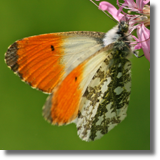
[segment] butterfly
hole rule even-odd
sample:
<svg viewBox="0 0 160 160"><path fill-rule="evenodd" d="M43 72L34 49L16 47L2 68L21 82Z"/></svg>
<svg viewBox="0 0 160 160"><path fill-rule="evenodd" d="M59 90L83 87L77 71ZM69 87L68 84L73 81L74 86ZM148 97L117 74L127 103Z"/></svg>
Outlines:
<svg viewBox="0 0 160 160"><path fill-rule="evenodd" d="M49 122L55 125L62 125L71 123L75 123L77 128L77 132L80 138L85 141L92 141L100 138L111 130L125 118L129 102L131 90L131 63L128 59L128 56L132 53L128 36L128 23L122 20L118 25L106 33L86 31L78 31L54 33L33 36L19 40L12 44L8 49L5 55L6 64L24 81L32 87L49 94L49 95L43 108L43 117Z"/></svg>

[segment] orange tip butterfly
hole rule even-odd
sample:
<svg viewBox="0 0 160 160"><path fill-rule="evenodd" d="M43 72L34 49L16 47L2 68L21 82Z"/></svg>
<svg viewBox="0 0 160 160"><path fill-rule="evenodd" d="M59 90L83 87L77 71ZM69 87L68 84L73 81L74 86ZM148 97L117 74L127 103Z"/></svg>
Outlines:
<svg viewBox="0 0 160 160"><path fill-rule="evenodd" d="M128 58L131 52L128 34L128 23L122 20L118 25L106 33L99 32L81 31L66 32L45 34L26 38L17 41L9 47L5 55L6 64L24 81L32 87L40 90L46 93L50 94L43 108L43 117L49 122L56 125L62 125L71 123L75 123L77 127L79 137L85 141L92 141L100 138L107 133L125 118L129 102L131 87L131 64Z"/></svg>

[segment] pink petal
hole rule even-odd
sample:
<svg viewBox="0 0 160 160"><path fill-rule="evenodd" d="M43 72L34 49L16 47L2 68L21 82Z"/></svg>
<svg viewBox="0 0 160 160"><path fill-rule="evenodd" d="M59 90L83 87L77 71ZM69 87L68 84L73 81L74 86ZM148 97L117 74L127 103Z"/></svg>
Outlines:
<svg viewBox="0 0 160 160"><path fill-rule="evenodd" d="M119 13L118 15L118 10L111 4L108 2L102 1L101 3L100 1L99 8L104 11L108 11L114 18L115 19L118 21L120 21L120 20L123 16L123 14Z"/></svg>
<svg viewBox="0 0 160 160"><path fill-rule="evenodd" d="M137 8L141 10L142 12L143 10L144 5L143 0L136 0Z"/></svg>
<svg viewBox="0 0 160 160"><path fill-rule="evenodd" d="M150 2L150 0L144 0L143 3L146 4Z"/></svg>
<svg viewBox="0 0 160 160"><path fill-rule="evenodd" d="M134 0L123 0L125 1L125 5L126 3L128 7L131 8L135 8L136 6L136 2L135 4Z"/></svg>
<svg viewBox="0 0 160 160"><path fill-rule="evenodd" d="M141 44L137 44L134 48L136 50L138 50L142 48Z"/></svg>
<svg viewBox="0 0 160 160"><path fill-rule="evenodd" d="M139 42L139 39L136 37L132 35L132 36L137 42L133 42L131 44L136 44L134 48L134 50L138 50L142 48L141 43L137 43L137 42ZM137 43L137 44L136 43Z"/></svg>
<svg viewBox="0 0 160 160"><path fill-rule="evenodd" d="M130 9L132 11L142 12L141 13L143 12L143 8L147 1L148 2L148 0L146 1L147 0L136 0L136 4L134 0L123 0L125 1L121 6L121 7Z"/></svg>
<svg viewBox="0 0 160 160"><path fill-rule="evenodd" d="M139 40L141 43L141 45L145 56L150 62L150 30L145 27L144 24L141 24L141 27L137 28L137 33Z"/></svg>
<svg viewBox="0 0 160 160"><path fill-rule="evenodd" d="M138 9L142 12L143 12L143 8L145 4L146 4L151 0L136 0L137 8Z"/></svg>

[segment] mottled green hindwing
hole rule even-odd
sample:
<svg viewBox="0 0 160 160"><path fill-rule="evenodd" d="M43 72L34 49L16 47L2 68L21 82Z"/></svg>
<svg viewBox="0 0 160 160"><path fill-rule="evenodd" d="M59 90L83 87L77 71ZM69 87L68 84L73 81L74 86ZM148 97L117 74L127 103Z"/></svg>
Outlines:
<svg viewBox="0 0 160 160"><path fill-rule="evenodd" d="M131 64L129 60L123 57L119 54L112 52L113 53L108 53L110 58L106 58L97 72L93 78L90 84L87 88L82 98L81 103L82 108L79 112L76 124L77 126L79 136L82 140L89 141L101 138L105 134L107 133L125 118L127 114L126 114L129 102L131 90Z"/></svg>

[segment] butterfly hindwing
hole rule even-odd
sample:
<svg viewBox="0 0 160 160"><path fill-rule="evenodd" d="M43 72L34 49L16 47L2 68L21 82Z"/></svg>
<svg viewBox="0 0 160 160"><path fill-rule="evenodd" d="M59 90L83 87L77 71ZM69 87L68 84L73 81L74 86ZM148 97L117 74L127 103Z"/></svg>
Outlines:
<svg viewBox="0 0 160 160"><path fill-rule="evenodd" d="M81 104L83 107L81 111L79 111L78 117L76 121L77 128L79 137L85 141L89 141L101 138L105 134L113 128L125 118L129 102L130 95L131 89L131 65L130 61L124 58L112 56L109 52L111 59L107 59L103 62L90 83L82 97Z"/></svg>
<svg viewBox="0 0 160 160"><path fill-rule="evenodd" d="M52 102L47 102L43 109L44 117L49 121L54 124L60 124L58 125L69 123L74 120L77 116L78 115L78 111L80 111L83 106L80 105L81 100L84 93L87 87L90 83L93 77L96 73L101 64L104 60L106 57L106 50L108 50L108 47L104 47L93 55L91 56L75 68L61 83L54 88L53 93L53 97L48 99ZM49 118L46 111L47 110L48 110L49 107L51 113Z"/></svg>
<svg viewBox="0 0 160 160"><path fill-rule="evenodd" d="M28 83L33 87L41 90L48 93L51 93L54 87L61 81L76 67L82 62L97 51L103 47L102 40L104 33L98 32L82 32L78 31L76 32L66 32L46 34L26 38L17 41L9 47L6 53L5 58L7 64L14 72L20 76L22 80Z"/></svg>

